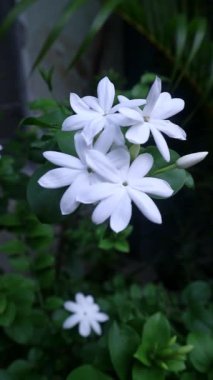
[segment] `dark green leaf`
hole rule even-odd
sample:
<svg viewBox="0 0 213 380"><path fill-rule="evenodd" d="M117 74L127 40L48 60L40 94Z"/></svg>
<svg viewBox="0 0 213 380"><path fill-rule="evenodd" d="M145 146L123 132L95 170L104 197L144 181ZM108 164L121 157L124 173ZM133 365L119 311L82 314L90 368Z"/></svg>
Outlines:
<svg viewBox="0 0 213 380"><path fill-rule="evenodd" d="M56 140L59 147L62 152L68 154L76 156L76 152L74 142L74 138L75 132L70 131L72 132L59 131L56 135Z"/></svg>
<svg viewBox="0 0 213 380"><path fill-rule="evenodd" d="M133 360L133 355L136 350L140 340L137 334L133 329L128 326L119 327L115 322L111 328L109 334L109 349L112 362L119 379L124 380L129 380L131 371L131 364Z"/></svg>
<svg viewBox="0 0 213 380"><path fill-rule="evenodd" d="M26 246L22 241L17 239L13 239L1 245L0 244L0 248L1 252L6 253L10 255L19 254L24 254L26 251Z"/></svg>
<svg viewBox="0 0 213 380"><path fill-rule="evenodd" d="M197 371L208 374L210 370L213 366L213 336L208 334L209 333L201 332L195 332L188 335L188 343L195 347L194 348L191 353L190 355L190 359L193 365Z"/></svg>
<svg viewBox="0 0 213 380"><path fill-rule="evenodd" d="M165 378L165 371L160 370L156 369L145 369L142 367L138 365L136 365L133 367L133 371L132 380L164 380Z"/></svg>
<svg viewBox="0 0 213 380"><path fill-rule="evenodd" d="M85 365L78 368L77 368L70 373L66 379L67 380L113 380L112 378L106 375L90 365Z"/></svg>
<svg viewBox="0 0 213 380"><path fill-rule="evenodd" d="M88 47L95 36L103 26L109 17L122 1L123 0L109 0L103 4L100 10L94 20L89 31L86 36L79 48L73 59L71 61L69 65L68 64L68 69L71 69L79 58L84 52Z"/></svg>
<svg viewBox="0 0 213 380"><path fill-rule="evenodd" d="M32 336L33 332L33 328L32 323L30 319L30 317L24 318L19 317L18 319L16 318L14 322L11 326L6 328L5 330L8 336L13 340L20 344L24 344L28 343Z"/></svg>
<svg viewBox="0 0 213 380"><path fill-rule="evenodd" d="M6 307L3 313L1 314L0 315L0 326L6 327L11 325L13 322L15 318L16 314L16 308L14 303L10 302L8 303L7 303Z"/></svg>
<svg viewBox="0 0 213 380"><path fill-rule="evenodd" d="M56 23L44 42L34 63L32 69L33 70L35 69L44 57L56 40L59 36L71 17L77 9L84 4L86 0L73 0L72 2L68 1L61 14L58 18Z"/></svg>

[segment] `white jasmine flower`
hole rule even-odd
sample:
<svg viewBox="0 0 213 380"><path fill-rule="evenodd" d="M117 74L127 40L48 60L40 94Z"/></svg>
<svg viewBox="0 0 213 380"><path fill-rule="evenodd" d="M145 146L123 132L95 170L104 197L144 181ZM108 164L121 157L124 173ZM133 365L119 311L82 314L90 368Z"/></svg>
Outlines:
<svg viewBox="0 0 213 380"><path fill-rule="evenodd" d="M167 92L161 92L161 81L157 76L149 92L146 101L146 105L142 111L138 106L136 109L124 108L119 108L120 113L132 120L131 125L126 134L126 138L131 142L135 144L143 144L148 140L151 133L160 152L166 161L170 161L170 155L168 146L162 134L163 133L172 138L184 140L186 139L186 134L184 130L177 125L167 120L170 117L181 111L184 107L184 101L179 98L171 98L171 95ZM124 101L123 96L118 99Z"/></svg>
<svg viewBox="0 0 213 380"><path fill-rule="evenodd" d="M81 293L77 293L75 297L75 302L70 301L64 302L64 308L73 314L65 320L63 324L63 328L66 329L72 328L77 325L79 325L78 330L80 335L84 337L88 337L93 330L96 334L101 335L101 328L100 323L105 322L110 318L105 313L101 312L99 306L95 303L93 298L91 295L85 296Z"/></svg>
<svg viewBox="0 0 213 380"><path fill-rule="evenodd" d="M89 151L86 157L87 164L93 171L101 177L103 182L92 184L87 191L83 190L77 195L77 200L83 203L87 204L99 202L92 215L92 221L97 224L103 223L110 217L110 228L116 232L119 232L126 228L130 221L132 213L132 203L133 201L146 218L156 223L162 223L161 215L157 207L151 198L147 194L163 197L170 197L174 191L166 181L156 178L144 177L150 170L153 164L153 157L149 154L144 154L140 155L130 164L130 153L120 147L112 152L106 157L100 152L93 150ZM110 160L110 154L114 155L113 161Z"/></svg>
<svg viewBox="0 0 213 380"><path fill-rule="evenodd" d="M205 158L208 154L208 152L196 152L198 153L194 153L186 155L185 155L181 157L176 161L176 165L180 168L182 168L186 169L190 167L195 165L205 159Z"/></svg>
<svg viewBox="0 0 213 380"><path fill-rule="evenodd" d="M126 117L117 112L120 104L113 106L115 95L115 89L113 83L106 77L105 77L99 81L97 88L97 97L91 96L87 96L80 98L76 93L71 93L70 100L71 107L76 114L72 115L65 119L62 125L62 130L66 131L77 130L81 129L87 144L91 144L96 135L106 128L105 140L109 139L119 145L123 143L123 136L120 130L120 125L125 125ZM135 106L141 105L145 103L145 100L139 100L128 100L124 102L124 107Z"/></svg>
<svg viewBox="0 0 213 380"><path fill-rule="evenodd" d="M0 143L0 151L4 150L3 149L3 147ZM1 155L0 153L0 157L1 159Z"/></svg>
<svg viewBox="0 0 213 380"><path fill-rule="evenodd" d="M76 196L78 192L79 188L90 185L89 184L92 180L92 174L88 172L87 166L85 158L85 154L88 148L83 138L80 134L76 134L74 138L75 140L75 147L79 158L67 154L54 151L47 151L43 153L44 157L50 162L60 167L59 168L53 169L44 174L39 180L38 182L42 187L47 188L53 189L62 187L69 186L65 191L61 199L60 204L61 213L64 215L74 212L77 208L79 204L76 200Z"/></svg>

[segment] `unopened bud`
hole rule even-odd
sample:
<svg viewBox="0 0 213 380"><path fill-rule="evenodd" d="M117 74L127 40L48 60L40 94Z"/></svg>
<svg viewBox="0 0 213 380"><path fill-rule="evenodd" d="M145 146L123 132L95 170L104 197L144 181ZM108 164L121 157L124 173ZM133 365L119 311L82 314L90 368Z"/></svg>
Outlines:
<svg viewBox="0 0 213 380"><path fill-rule="evenodd" d="M176 162L177 167L181 168L186 169L190 167L195 165L203 160L207 156L208 152L196 152L198 153L194 153L183 156L179 158Z"/></svg>

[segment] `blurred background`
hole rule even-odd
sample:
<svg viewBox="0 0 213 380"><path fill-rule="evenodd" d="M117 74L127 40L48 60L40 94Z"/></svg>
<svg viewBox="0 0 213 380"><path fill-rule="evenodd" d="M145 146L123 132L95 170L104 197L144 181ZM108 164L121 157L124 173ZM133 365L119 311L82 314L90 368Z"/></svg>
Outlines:
<svg viewBox="0 0 213 380"><path fill-rule="evenodd" d="M209 0L136 0L110 1L24 0L20 1L6 0L0 2L0 43L1 47L0 66L0 109L1 127L0 132L1 142L11 139L16 132L21 119L32 114L29 103L42 98L53 98L60 102L68 102L70 90L82 95L90 93L101 76L107 74L121 90L132 90L136 97L144 96L156 73L163 81L163 89L169 91L173 96L184 98L186 105L184 111L174 119L187 131L188 139L185 143L170 140L170 146L182 154L199 151L210 151L206 160L192 170L196 185L195 189L184 189L175 197L169 200L159 202L164 222L161 227L146 222L135 210L133 219L134 231L130 236L131 254L123 259L124 272L129 271L144 281L160 279L170 288L178 288L182 286L182 282L198 278L211 278L213 269L212 254L212 213L213 209L212 192L212 100L213 66L212 32L213 2Z"/></svg>

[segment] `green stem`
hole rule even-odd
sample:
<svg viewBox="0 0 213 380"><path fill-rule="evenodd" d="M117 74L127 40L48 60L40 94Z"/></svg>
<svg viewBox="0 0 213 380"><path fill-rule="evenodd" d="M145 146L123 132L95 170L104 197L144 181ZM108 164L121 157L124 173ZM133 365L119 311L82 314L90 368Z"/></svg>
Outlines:
<svg viewBox="0 0 213 380"><path fill-rule="evenodd" d="M158 174L172 169L177 167L176 164L177 163L172 163L174 164L171 164L155 171L153 174Z"/></svg>

